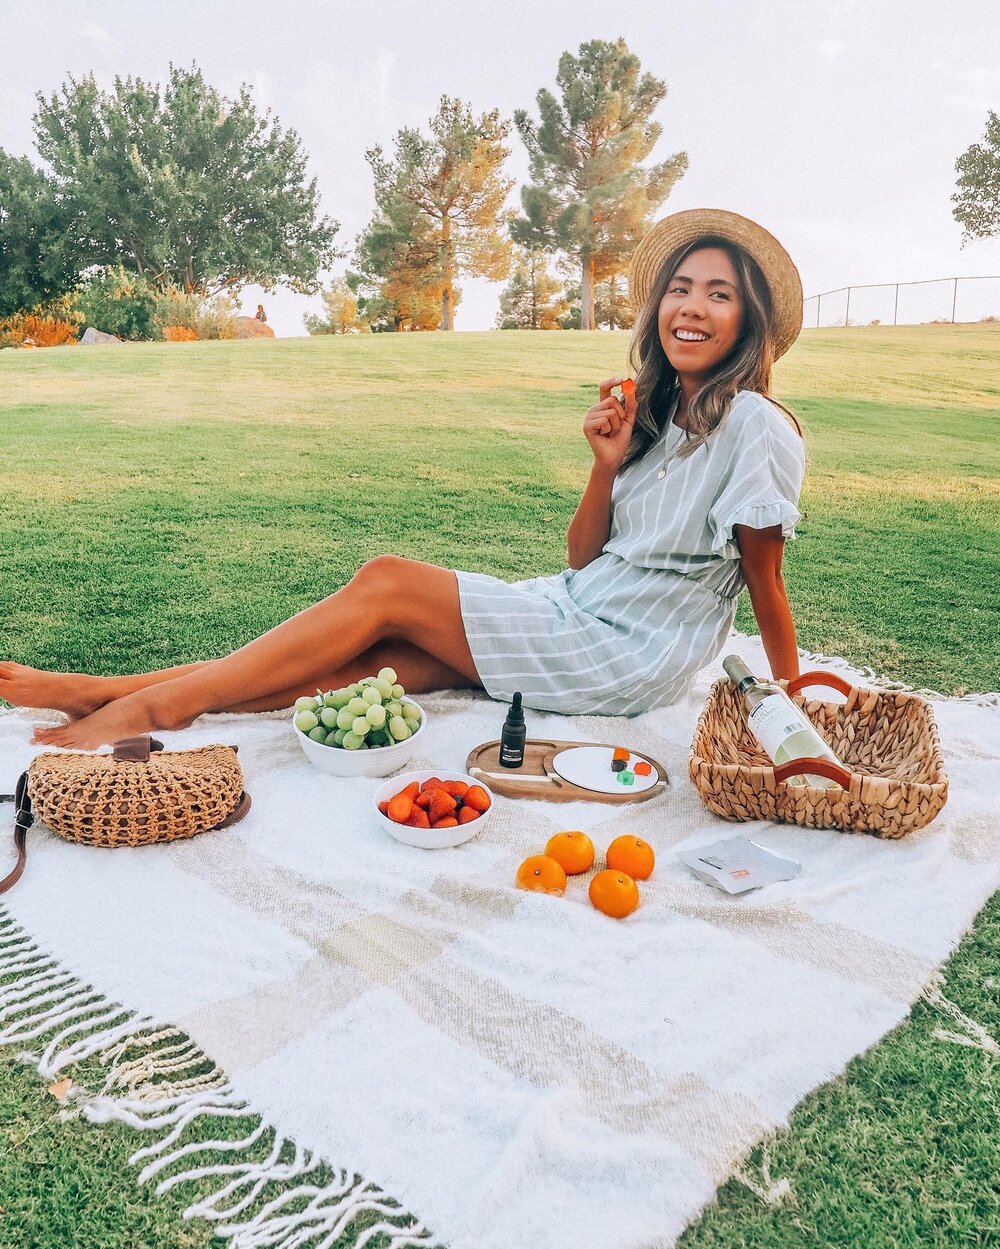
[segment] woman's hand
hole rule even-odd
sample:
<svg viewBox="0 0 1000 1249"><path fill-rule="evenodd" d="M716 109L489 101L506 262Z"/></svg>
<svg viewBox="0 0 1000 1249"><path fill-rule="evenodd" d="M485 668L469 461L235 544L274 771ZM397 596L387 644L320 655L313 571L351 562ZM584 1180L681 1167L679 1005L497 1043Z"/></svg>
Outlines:
<svg viewBox="0 0 1000 1249"><path fill-rule="evenodd" d="M626 456L633 431L637 408L634 393L626 396L624 403L610 393L612 388L620 385L626 379L616 378L601 382L599 390L599 401L586 414L582 430L589 443L596 462L600 467L615 473Z"/></svg>

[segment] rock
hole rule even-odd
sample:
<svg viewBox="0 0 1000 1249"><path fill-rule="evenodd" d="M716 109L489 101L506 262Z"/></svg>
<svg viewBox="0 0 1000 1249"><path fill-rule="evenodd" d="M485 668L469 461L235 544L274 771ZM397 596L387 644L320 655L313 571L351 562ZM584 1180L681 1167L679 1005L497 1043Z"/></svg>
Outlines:
<svg viewBox="0 0 1000 1249"><path fill-rule="evenodd" d="M275 334L270 326L254 317L240 316L235 318L235 336L240 339L257 338L274 338Z"/></svg>
<svg viewBox="0 0 1000 1249"><path fill-rule="evenodd" d="M87 327L79 342L84 345L120 344L122 340L113 335L102 332L93 327Z"/></svg>

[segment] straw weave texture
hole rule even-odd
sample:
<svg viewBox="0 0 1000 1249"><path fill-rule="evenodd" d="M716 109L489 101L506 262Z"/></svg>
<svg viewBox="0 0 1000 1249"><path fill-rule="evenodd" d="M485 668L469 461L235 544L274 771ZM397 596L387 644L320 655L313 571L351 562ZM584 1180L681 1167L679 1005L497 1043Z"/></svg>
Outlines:
<svg viewBox="0 0 1000 1249"><path fill-rule="evenodd" d="M243 775L235 752L229 746L209 745L195 750L153 753L146 762L116 761L112 755L49 752L36 757L30 768L28 790L39 819L52 831L67 840L104 847L132 846L191 837L221 823L236 808L243 790Z"/></svg>
<svg viewBox="0 0 1000 1249"><path fill-rule="evenodd" d="M689 763L689 774L705 804L715 814L737 821L764 819L810 827L872 833L885 838L898 838L925 826L940 812L947 798L948 786L937 730L929 703L912 693L853 688L845 704L793 697L852 775L849 789L796 786L776 781L772 762L763 754L748 726L742 700L732 683L725 679L715 682L698 722Z"/></svg>

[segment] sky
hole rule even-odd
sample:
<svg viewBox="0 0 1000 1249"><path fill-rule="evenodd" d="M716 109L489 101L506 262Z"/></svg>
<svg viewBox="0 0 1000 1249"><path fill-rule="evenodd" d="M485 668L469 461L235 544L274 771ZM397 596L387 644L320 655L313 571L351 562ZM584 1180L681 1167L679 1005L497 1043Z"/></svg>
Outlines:
<svg viewBox="0 0 1000 1249"><path fill-rule="evenodd" d="M1000 111L1000 7L995 0L964 0L955 6L918 0L720 0L698 4L673 0L529 0L356 4L290 0L176 0L155 7L124 0L42 0L33 7L0 0L5 52L0 88L0 148L34 157L32 120L37 92L51 94L69 77L91 73L109 89L117 75L164 81L170 64L198 64L214 87L231 96L247 82L258 105L299 134L326 213L339 222L338 243L348 254L326 277L342 272L375 207L365 150L379 144L388 154L400 127L426 128L443 94L460 98L478 114L497 107L507 119L520 107L537 116L534 96L543 87L554 90L559 56L589 40L624 38L644 69L667 83L667 95L654 114L664 130L651 162L686 151L690 167L656 215L693 207L722 207L756 219L780 239L799 267L807 297L846 286L1000 274L1000 238L961 245L961 229L951 214L957 156L984 136L988 110ZM247 288L241 302L249 313L261 299L279 336L304 334L303 314L321 309L319 298ZM455 323L459 331L492 328L502 285L466 277ZM901 320L950 316L953 287L901 288ZM958 320L1000 313L1000 281L959 283ZM852 295L851 319L892 319L892 291ZM507 173L517 181L509 204L519 207L518 189L527 179L527 153L512 129ZM823 301L822 318L844 313L840 295ZM817 316L813 300L806 307L807 324Z"/></svg>

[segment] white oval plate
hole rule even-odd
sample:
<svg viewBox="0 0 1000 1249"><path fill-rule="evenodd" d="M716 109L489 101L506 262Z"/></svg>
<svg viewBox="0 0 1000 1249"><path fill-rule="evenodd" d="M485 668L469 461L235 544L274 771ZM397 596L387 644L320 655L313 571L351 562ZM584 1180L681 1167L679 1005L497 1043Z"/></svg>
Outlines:
<svg viewBox="0 0 1000 1249"><path fill-rule="evenodd" d="M647 776L636 775L632 785L626 786L617 781L616 774L611 769L613 750L603 746L584 746L565 750L554 756L552 762L553 768L561 778L580 787L596 792L612 794L637 794L651 788L660 780L655 766L651 765L651 773ZM631 752L627 765L628 770L633 771L636 762L649 762L641 756Z"/></svg>

